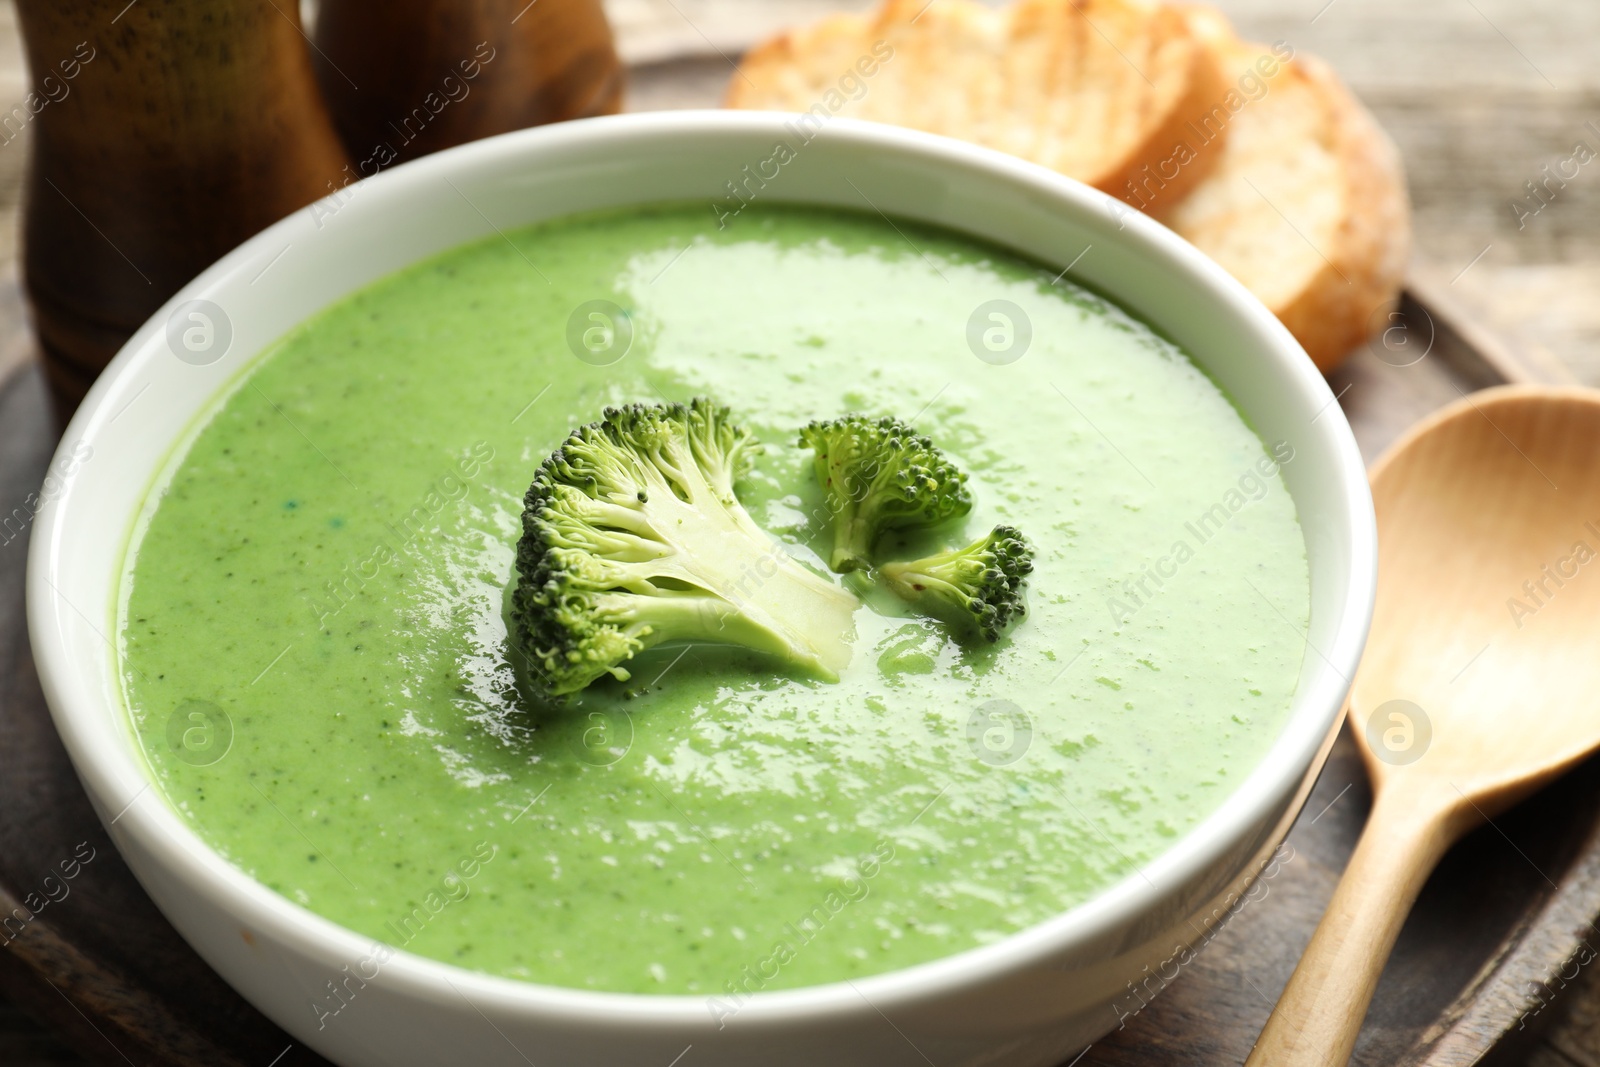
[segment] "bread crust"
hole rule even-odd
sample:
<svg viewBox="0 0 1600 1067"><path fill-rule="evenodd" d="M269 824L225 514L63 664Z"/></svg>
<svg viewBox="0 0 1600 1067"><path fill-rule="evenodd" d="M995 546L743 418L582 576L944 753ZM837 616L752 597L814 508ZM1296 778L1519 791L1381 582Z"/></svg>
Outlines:
<svg viewBox="0 0 1600 1067"><path fill-rule="evenodd" d="M1191 130L1226 88L1213 56L1179 9L1120 0L1017 0L1006 8L992 9L969 0L887 0L874 14L838 15L783 33L749 51L729 84L724 101L727 107L799 111L811 110L878 41L895 52L868 81L863 96L832 112L899 124L969 140L1031 159L1105 191L1157 209L1177 201L1215 166L1216 151L1198 152Z"/></svg>
<svg viewBox="0 0 1600 1067"><path fill-rule="evenodd" d="M1179 39L1175 27L1182 25L1186 69L1183 92L1149 133L1142 151L1130 157L1119 171L1092 185L1157 216L1179 201L1216 168L1221 141L1206 145L1198 133L1205 116L1226 95L1227 83L1213 49L1204 44L1178 9L1162 6L1150 15L1173 40Z"/></svg>
<svg viewBox="0 0 1600 1067"><path fill-rule="evenodd" d="M1396 308L1410 253L1411 239L1409 198L1398 150L1370 112L1355 98L1326 64L1310 56L1295 60L1317 85L1327 102L1331 135L1344 178L1346 207L1329 258L1333 261L1292 301L1274 311L1325 374L1338 366L1357 346L1389 325L1391 312Z"/></svg>
<svg viewBox="0 0 1600 1067"><path fill-rule="evenodd" d="M1410 250L1409 204L1398 152L1381 127L1324 62L1303 54L1281 62L1271 47L1219 36L1213 22L1207 35L1225 71L1254 71L1263 57L1270 57L1276 73L1261 80L1265 93L1232 116L1233 133L1222 152L1219 167L1164 219L1170 226L1214 258L1261 298L1292 332L1321 370L1330 371L1375 330L1384 328L1397 301Z"/></svg>

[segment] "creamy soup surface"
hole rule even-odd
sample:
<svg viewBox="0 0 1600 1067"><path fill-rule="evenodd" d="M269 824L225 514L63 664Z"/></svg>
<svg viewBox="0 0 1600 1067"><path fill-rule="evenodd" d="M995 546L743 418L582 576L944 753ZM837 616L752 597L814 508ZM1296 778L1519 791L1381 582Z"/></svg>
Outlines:
<svg viewBox="0 0 1600 1067"><path fill-rule="evenodd" d="M451 250L347 297L283 337L218 401L158 482L132 540L118 615L127 707L167 801L230 861L288 898L389 946L499 975L598 990L724 995L862 977L992 942L1063 911L1128 876L1211 813L1261 759L1285 721L1302 659L1310 590L1304 540L1277 468L1293 451L1260 438L1185 354L1124 311L1037 264L949 233L869 215L753 205L721 230L705 205L671 206L553 221ZM903 556L971 539L1001 520L1023 529L1037 550L1026 619L997 644L973 647L873 596L856 612L853 660L837 684L822 683L756 654L704 645L657 648L632 662L632 681L597 683L558 715L532 715L518 698L501 610L530 477L565 434L612 404L714 396L767 443L740 494L757 521L825 575L826 514L797 427L851 411L904 417L970 472L976 508L957 526L883 548Z"/></svg>

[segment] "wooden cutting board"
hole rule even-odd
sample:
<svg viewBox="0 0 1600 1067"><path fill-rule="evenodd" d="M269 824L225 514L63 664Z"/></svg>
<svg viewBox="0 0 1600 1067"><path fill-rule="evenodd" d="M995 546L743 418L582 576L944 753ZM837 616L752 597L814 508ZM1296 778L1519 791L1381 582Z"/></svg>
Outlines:
<svg viewBox="0 0 1600 1067"><path fill-rule="evenodd" d="M91 1064L157 1063L199 1067L303 1067L324 1062L255 1012L193 953L151 903L110 845L51 726L31 660L24 626L22 586L26 539L12 523L0 543L0 911L20 907L30 894L46 903L31 920L0 937L0 992L52 1025ZM1443 1067L1494 1058L1517 1063L1554 1019L1600 998L1582 987L1600 937L1589 923L1600 911L1600 762L1593 761L1458 846L1427 885L1384 975L1356 1052L1357 1064ZM1368 789L1352 744L1341 737L1278 862L1191 964L1141 986L1147 1005L1075 1061L1075 1067L1192 1067L1240 1063L1294 966L1352 849L1368 804ZM1406 332L1359 354L1333 381L1369 459L1414 419L1468 390L1533 374L1464 326L1437 295L1419 299L1414 292L1399 323ZM39 485L56 438L38 369L26 361L0 385L0 506L17 507ZM28 344L13 291L0 293L0 354ZM64 860L76 876L58 877Z"/></svg>

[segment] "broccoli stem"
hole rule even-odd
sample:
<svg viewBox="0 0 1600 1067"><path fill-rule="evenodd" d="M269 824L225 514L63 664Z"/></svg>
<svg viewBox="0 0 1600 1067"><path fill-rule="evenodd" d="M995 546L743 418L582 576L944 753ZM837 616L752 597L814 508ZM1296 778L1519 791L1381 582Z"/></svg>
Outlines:
<svg viewBox="0 0 1600 1067"><path fill-rule="evenodd" d="M667 486L639 506L660 538L677 550L663 560L640 564L654 578L701 588L701 596L667 597L640 606L640 619L652 627L650 644L666 641L705 641L736 644L780 655L832 681L849 662L851 619L858 601L852 594L808 570L758 527L739 504L728 504L704 482L691 464L677 472L690 499L683 500ZM700 600L703 608L686 610L685 599ZM693 572L675 563L676 559L692 560Z"/></svg>
<svg viewBox="0 0 1600 1067"><path fill-rule="evenodd" d="M830 566L835 572L842 573L869 569L871 550L880 531L879 525L876 521L862 517L854 506L841 511L834 521L834 546L830 559Z"/></svg>
<svg viewBox="0 0 1600 1067"><path fill-rule="evenodd" d="M926 561L909 564L887 564L881 573L891 589L908 603L942 601L961 603L971 596L971 589L951 582L928 569L918 569L918 564Z"/></svg>
<svg viewBox="0 0 1600 1067"><path fill-rule="evenodd" d="M741 614L738 608L719 597L686 592L679 594L621 594L598 600L598 611L610 620L631 630L640 642L640 651L663 644L684 643L733 644L782 657L816 673L837 678L837 670L845 666L831 658L827 661L808 646L801 647L793 634L781 632ZM618 675L626 680L626 670Z"/></svg>

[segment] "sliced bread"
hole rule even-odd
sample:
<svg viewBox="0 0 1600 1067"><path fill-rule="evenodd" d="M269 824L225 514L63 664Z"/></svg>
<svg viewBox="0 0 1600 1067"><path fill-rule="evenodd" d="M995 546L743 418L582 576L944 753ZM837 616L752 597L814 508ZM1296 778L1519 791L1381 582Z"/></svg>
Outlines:
<svg viewBox="0 0 1600 1067"><path fill-rule="evenodd" d="M1020 0L997 10L967 0L889 0L874 14L834 16L783 34L749 51L730 82L725 103L730 107L808 112L817 127L836 114L883 121L966 139L1035 161L1118 196L1137 193L1155 211L1173 203L1204 177L1218 153L1196 155L1187 149L1190 127L1210 111L1225 89L1213 54L1184 10L1168 5L1151 6L1129 0Z"/></svg>
<svg viewBox="0 0 1600 1067"><path fill-rule="evenodd" d="M1364 339L1388 325L1410 253L1409 205L1398 152L1374 119L1323 62L1282 45L1243 43L1222 14L1202 5L1145 4L1134 0L1019 0L996 10L965 0L889 0L873 15L837 15L779 36L748 53L727 90L728 106L807 112L800 123L815 130L842 113L972 140L1050 166L1161 218L1249 287L1290 329L1322 370L1330 370Z"/></svg>
<svg viewBox="0 0 1600 1067"><path fill-rule="evenodd" d="M1289 328L1321 369L1330 370L1374 331L1385 328L1403 278L1410 247L1409 205L1398 153L1389 138L1325 63L1307 55L1286 55L1287 47L1241 43L1214 13L1202 10L1193 17L1197 30L1210 41L1234 94L1223 115L1228 135L1216 150L1217 164L1184 200L1162 214L1163 220L1249 287Z"/></svg>

